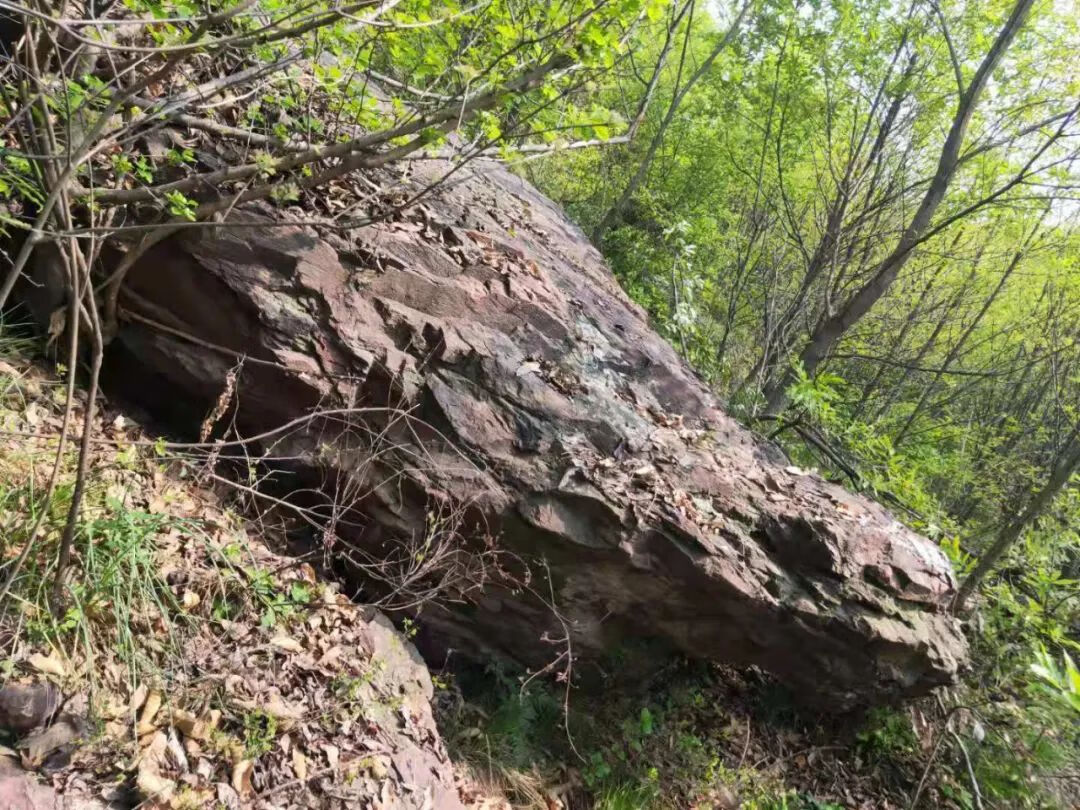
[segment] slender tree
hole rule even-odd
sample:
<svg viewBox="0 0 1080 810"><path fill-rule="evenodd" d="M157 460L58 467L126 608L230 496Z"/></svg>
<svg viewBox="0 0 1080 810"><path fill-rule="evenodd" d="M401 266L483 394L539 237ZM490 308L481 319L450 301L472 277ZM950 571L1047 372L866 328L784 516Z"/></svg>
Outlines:
<svg viewBox="0 0 1080 810"><path fill-rule="evenodd" d="M606 232L614 225L633 196L643 183L672 123L675 119L681 105L700 80L707 75L716 60L736 38L740 28L755 0L744 0L729 28L713 47L695 71L680 85L680 79L693 29L693 10L684 32L683 55L679 67L679 76L676 80L676 87L665 113L659 125L629 181L592 231L593 244L600 245Z"/></svg>
<svg viewBox="0 0 1080 810"><path fill-rule="evenodd" d="M828 309L817 323L797 360L807 374L812 375L847 331L862 318L889 289L917 246L944 228L944 224L933 225L934 218L960 166L966 131L992 75L1023 26L1035 0L1017 0L1007 20L979 65L970 83L964 88L960 68L956 65L956 75L960 92L957 109L938 157L936 170L918 207L890 252L876 267L868 279L835 308ZM794 378L794 370L788 370L766 388L766 416L776 418L787 405L787 390ZM968 206L972 213L982 207L986 201ZM947 219L950 223L962 218L957 213Z"/></svg>
<svg viewBox="0 0 1080 810"><path fill-rule="evenodd" d="M981 554L975 567L961 584L953 603L954 612L962 611L973 593L1006 552L1023 536L1024 531L1044 514L1056 498L1070 483L1074 475L1080 468L1080 424L1074 430L1055 461L1045 482L1016 515L1002 526L991 545Z"/></svg>

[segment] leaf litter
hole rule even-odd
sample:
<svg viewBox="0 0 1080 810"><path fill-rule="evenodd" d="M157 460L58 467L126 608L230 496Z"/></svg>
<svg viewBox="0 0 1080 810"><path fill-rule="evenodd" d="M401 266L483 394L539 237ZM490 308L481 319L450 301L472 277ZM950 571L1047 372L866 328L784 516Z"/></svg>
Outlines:
<svg viewBox="0 0 1080 810"><path fill-rule="evenodd" d="M98 807L193 808L407 808L459 806L459 792L488 803L456 776L436 730L430 707L432 687L427 671L385 617L350 601L308 564L276 553L223 505L222 495L196 486L198 460L165 458L158 443L121 415L101 413L92 476L84 523L129 518L144 530L141 571L150 572L149 595L120 609L117 591L90 594L51 625L41 607L27 600L0 618L10 653L0 688L0 727L17 736L22 767L46 779L67 800L104 801ZM0 409L0 485L21 477L27 491L0 504L0 525L13 527L43 488L60 426L62 398L55 398L56 382L32 364L17 369L6 361L0 371L8 385ZM102 534L80 549L77 562L84 572L102 573L89 560L117 538ZM76 397L71 430L81 429L82 398ZM2 548L3 563L19 550Z"/></svg>

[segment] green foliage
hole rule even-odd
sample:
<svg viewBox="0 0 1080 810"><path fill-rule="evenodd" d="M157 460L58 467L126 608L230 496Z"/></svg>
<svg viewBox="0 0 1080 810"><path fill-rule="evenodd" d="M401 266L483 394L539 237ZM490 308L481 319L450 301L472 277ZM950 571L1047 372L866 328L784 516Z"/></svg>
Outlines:
<svg viewBox="0 0 1080 810"><path fill-rule="evenodd" d="M287 591L283 591L272 573L263 568L246 568L243 570L244 580L243 589L246 595L251 597L259 607L261 614L261 624L265 627L273 627L293 617L298 609L312 601L312 590L304 583L294 582ZM227 618L229 609L226 602L221 607L223 614L220 618Z"/></svg>
<svg viewBox="0 0 1080 810"><path fill-rule="evenodd" d="M1015 558L1025 558L1025 567L992 584L977 618L981 632L974 637L972 657L975 667L969 678L967 700L980 702L980 717L964 734L983 793L1012 808L1056 807L1037 776L1073 767L1078 758L1075 739L1076 710L1070 697L1069 650L1077 650L1071 628L1076 618L1069 608L1077 592L1076 583L1059 575L1072 553L1070 545L1062 545L1058 527L1037 526ZM953 791L968 790L966 778L958 773Z"/></svg>
<svg viewBox="0 0 1080 810"><path fill-rule="evenodd" d="M18 198L37 205L41 203L43 199L34 171L35 167L27 159L17 155L4 152L3 157L0 161L0 198L5 199Z"/></svg>
<svg viewBox="0 0 1080 810"><path fill-rule="evenodd" d="M40 487L39 476L26 473L47 465L35 453L45 452L51 464L52 449L29 448L23 458L18 443L8 445L0 456L0 554L5 560L5 578L12 569L11 560L25 545L32 526L42 521L37 540L11 585L3 604L3 620L20 631L24 642L61 650L84 664L93 677L98 657L121 664L133 683L159 678L178 656L188 619L161 570L158 548L163 537L173 532L194 531L188 523L128 506L114 482L125 465L126 451L99 457L87 487L86 510L76 526L71 553L82 575L65 581L63 611L54 614L52 596L59 542L72 500L75 454L70 450L61 460L61 481L48 499ZM50 407L49 384L9 376L7 364L0 374L0 419L7 419L13 411ZM24 349L24 343L0 331L0 356L9 348Z"/></svg>
<svg viewBox="0 0 1080 810"><path fill-rule="evenodd" d="M191 221L196 220L196 215L197 203L179 191L169 191L164 195L169 213L175 217Z"/></svg>
<svg viewBox="0 0 1080 810"><path fill-rule="evenodd" d="M788 390L792 406L803 410L809 418L824 424L834 424L837 420L835 404L842 400L842 387L846 383L843 378L835 374L823 373L810 377L801 365L796 364L794 367L796 378Z"/></svg>
<svg viewBox="0 0 1080 810"><path fill-rule="evenodd" d="M470 702L454 703L454 711L439 718L452 755L473 762L480 773L524 771L545 775L572 762L590 799L587 806L663 810L714 804L722 796L738 796L742 807L761 808L836 809L827 803L789 789L771 767L758 770L744 762L748 723L753 736L792 733L794 723L784 730L756 717L733 717L731 687L712 667L681 661L671 671L632 695L620 690L574 691L567 706L565 694L555 685L533 681L523 693L519 681L497 667L458 680L470 692L480 687Z"/></svg>
<svg viewBox="0 0 1080 810"><path fill-rule="evenodd" d="M741 806L747 810L844 810L843 806L830 802L821 802L811 796L795 792L786 792L779 795L750 799Z"/></svg>
<svg viewBox="0 0 1080 810"><path fill-rule="evenodd" d="M507 697L495 711L486 726L485 732L493 750L500 760L514 767L527 768L539 760L544 759L544 749L561 736L562 707L556 696L546 690L538 689Z"/></svg>
<svg viewBox="0 0 1080 810"><path fill-rule="evenodd" d="M166 157L168 164L175 167L179 167L191 164L195 161L195 155L192 149L185 147L183 148L173 148L168 150Z"/></svg>
<svg viewBox="0 0 1080 810"><path fill-rule="evenodd" d="M905 713L885 708L879 708L872 711L866 719L864 727L857 735L856 749L865 757L877 761L882 761L900 759L913 753L917 750L918 743L910 719Z"/></svg>
<svg viewBox="0 0 1080 810"><path fill-rule="evenodd" d="M121 178L133 172L134 165L129 157L122 153L111 157L114 172Z"/></svg>
<svg viewBox="0 0 1080 810"><path fill-rule="evenodd" d="M163 622L166 640L172 637L175 621L182 621L182 613L171 590L162 578L155 555L156 538L172 524L160 516L129 509L114 502L105 516L93 519L81 525L76 535L74 553L81 562L85 576L69 585L70 605L61 616L54 618L47 604L54 562L36 562L29 565L17 585L16 598L32 605L27 626L31 638L62 645L77 644L90 656L106 645L134 673L156 670L157 664L145 658L142 637L155 622ZM62 487L48 506L53 521L62 522L70 496L70 487Z"/></svg>
<svg viewBox="0 0 1080 810"><path fill-rule="evenodd" d="M1039 686L1049 697L1080 714L1080 673L1069 654L1062 652L1061 666L1044 648L1040 648L1036 654L1036 660L1031 666L1031 671L1039 680Z"/></svg>
<svg viewBox="0 0 1080 810"><path fill-rule="evenodd" d="M134 172L136 177L141 181L148 184L153 182L154 178L154 172L152 162L144 156L140 155L134 160ZM176 199L183 205L186 205L186 199L181 199L182 195Z"/></svg>
<svg viewBox="0 0 1080 810"><path fill-rule="evenodd" d="M652 806L656 800L656 790L648 787L628 786L619 786L602 791L595 800L593 806L595 810L643 810Z"/></svg>
<svg viewBox="0 0 1080 810"><path fill-rule="evenodd" d="M306 202L303 196L326 191L301 182L323 174L328 166L312 157L283 166L298 154L289 146L302 142L327 147L370 134L365 155L396 146L400 157L419 149L468 152L467 143L511 155L518 144L615 137L626 130L627 116L593 100L593 80L628 63L633 48L663 32L670 0L571 0L553 5L514 0L477 3L413 0L383 5L354 4L350 14L335 0L314 0L301 6L282 0L259 0L253 10L236 0L208 4L179 0L127 0L86 30L86 38L109 40L118 64L163 45L171 56L150 85L131 97L117 91L129 81L95 69L73 77L49 55L37 68L54 131L51 136L59 153L79 146L71 169L88 190L74 219L86 225L84 214L125 206L98 205L101 191L145 191L137 186L158 186L153 195L141 195L141 202L154 201L172 218L194 222L202 204L250 189L253 174L264 183L252 194L281 204ZM7 150L0 168L0 198L17 197L21 205L0 212L0 224L26 229L27 204L40 204L50 183L49 156L37 156L36 139L45 136L33 107L10 102L11 138L22 150ZM230 141L213 155L179 141L176 128L162 124L180 113L204 117L217 137ZM168 185L218 170L223 155L251 164L231 182L174 187ZM180 90L181 83L224 82L229 73L236 79L224 92L238 101L233 108ZM25 99L25 87L11 77L3 79L4 99ZM156 133L174 136L164 150L158 149ZM127 64L142 79L146 60ZM446 137L456 129L464 134L460 142ZM42 25L42 17L30 15L29 25Z"/></svg>
<svg viewBox="0 0 1080 810"><path fill-rule="evenodd" d="M248 758L255 759L267 753L272 749L278 733L278 720L273 716L261 711L254 711L243 715L243 740L245 753Z"/></svg>

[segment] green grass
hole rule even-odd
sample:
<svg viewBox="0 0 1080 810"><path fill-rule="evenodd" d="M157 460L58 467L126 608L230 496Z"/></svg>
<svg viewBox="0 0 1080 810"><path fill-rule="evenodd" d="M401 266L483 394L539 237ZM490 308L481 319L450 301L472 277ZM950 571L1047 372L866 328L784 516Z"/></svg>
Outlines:
<svg viewBox="0 0 1080 810"><path fill-rule="evenodd" d="M601 791L595 800L594 810L646 810L655 806L657 801L657 794L655 788L626 785L622 785Z"/></svg>
<svg viewBox="0 0 1080 810"><path fill-rule="evenodd" d="M140 458L133 444L123 451L109 446L97 446L72 549L72 564L64 576L63 598L55 605L52 598L59 541L71 502L77 457L76 442L68 442L56 487L49 494L46 483L55 458L57 438L33 439L21 435L26 431L47 435L58 422L63 406L63 388L58 380L33 369L25 354L31 344L21 338L12 338L0 327L0 424L14 427L0 445L0 583L6 582L39 519L41 526L0 607L0 624L11 633L13 649L51 651L68 663L65 678L88 678L92 688L104 662L114 674L118 665L129 684L160 680L161 672L177 666L185 614L161 572L160 539L171 532L197 533L189 523L129 506L131 494L142 488L152 469L147 465L137 474L135 464L152 462Z"/></svg>
<svg viewBox="0 0 1080 810"><path fill-rule="evenodd" d="M872 762L901 759L913 755L918 749L918 742L909 717L904 712L888 708L876 708L867 715L862 728L857 734L855 748L862 756Z"/></svg>
<svg viewBox="0 0 1080 810"><path fill-rule="evenodd" d="M171 647L177 647L176 622L182 620L182 611L168 585L161 576L156 550L156 538L174 523L162 517L116 506L109 516L88 522L81 527L77 537L82 568L78 579L69 589L72 599L61 628L77 627L83 636L86 648L92 650L110 641L117 645L114 650L133 675L153 666L153 662L146 659L143 648L148 633L164 640ZM107 639L93 638L94 630L101 624L93 619L99 619L109 630Z"/></svg>
<svg viewBox="0 0 1080 810"><path fill-rule="evenodd" d="M255 759L269 752L275 742L278 732L278 722L276 718L261 711L253 711L243 716L243 739L245 752L248 758Z"/></svg>
<svg viewBox="0 0 1080 810"><path fill-rule="evenodd" d="M58 534L67 510L70 485L59 487L49 504L41 504L37 498L15 496L16 502L34 505L25 511L21 527L9 535L17 549L22 532L36 517L35 510L48 509L45 530L38 538L38 549L28 557L3 606L3 619L22 626L22 637L31 644L61 650L69 660L86 664L85 671L92 676L97 671L96 660L101 656L120 662L127 670L129 682L136 683L160 669L168 652L179 648L177 625L184 615L171 589L162 577L156 539L177 524L167 518L112 504L100 515L81 523L75 535L73 554L75 564L68 573L62 610L55 611L51 602Z"/></svg>
<svg viewBox="0 0 1080 810"><path fill-rule="evenodd" d="M464 673L450 690L465 698L440 712L440 728L454 759L467 763L474 772L499 777L503 791L516 807L539 808L546 805L530 803L532 790L522 791L514 776L528 775L528 786L563 783L567 766L572 767L578 780L571 806L587 806L605 810L680 810L697 802L710 807L721 797L739 797L745 810L834 810L789 790L781 777L767 769L759 771L740 760L746 734L732 725L731 707L720 700L725 688L711 668L689 662L671 669L652 689L634 694L612 690L593 694L572 690L569 717L565 717L564 692L558 685L535 681L522 693L519 680L499 668ZM755 736L772 733L757 719L751 719Z"/></svg>

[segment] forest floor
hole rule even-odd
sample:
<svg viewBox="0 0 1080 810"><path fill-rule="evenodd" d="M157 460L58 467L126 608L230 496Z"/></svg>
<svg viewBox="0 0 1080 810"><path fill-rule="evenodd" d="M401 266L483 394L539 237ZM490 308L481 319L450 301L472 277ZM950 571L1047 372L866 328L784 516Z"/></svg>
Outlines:
<svg viewBox="0 0 1080 810"><path fill-rule="evenodd" d="M42 508L47 510L36 542L10 592L0 631L5 648L0 710L0 807L52 808L54 796L25 780L30 772L72 806L185 808L286 807L440 807L461 790L479 796L454 774L431 716L432 685L426 667L386 618L350 600L305 561L277 553L266 541L274 527L256 525L229 509L229 496L206 485L206 457L174 451L108 406L99 414L87 493L64 610L57 616L50 608L56 545L70 499L78 442L70 442L61 460L60 485L44 504L66 397L60 379L21 357L17 344L4 340L0 365L0 554L9 570ZM81 432L84 397L76 390L69 435Z"/></svg>
<svg viewBox="0 0 1080 810"><path fill-rule="evenodd" d="M280 550L272 511L253 516L235 503L236 490L210 486L211 458L155 439L110 404L99 413L87 495L63 612L51 611L55 551L70 499L77 449L73 440L61 458L60 484L44 504L66 399L61 377L26 359L17 341L0 345L0 506L7 571L39 516L43 527L13 586L0 631L6 652L1 697L0 791L22 790L19 807L52 808L50 790L34 795L27 774L77 807L442 807L453 798L472 808L745 808L749 810L896 810L910 806L934 738L918 707L841 722L799 713L790 695L759 674L673 660L631 692L538 683L522 688L522 677L493 668L466 668L433 678L385 618L350 601L324 572ZM948 807L948 781L928 780L923 807ZM83 393L75 391L69 436L81 432ZM418 790L409 775L429 768L433 787Z"/></svg>
<svg viewBox="0 0 1080 810"><path fill-rule="evenodd" d="M520 688L520 681L500 672L460 673L453 688L439 694L437 718L451 755L510 799L514 806L590 808L625 810L632 808L693 808L726 810L899 810L910 806L933 744L931 729L919 706L839 718L806 713L791 694L762 673L675 659L633 691L600 690L591 694L572 690L568 701L562 685ZM923 786L921 807L961 807L946 801L936 777ZM569 715L569 735L564 720Z"/></svg>

